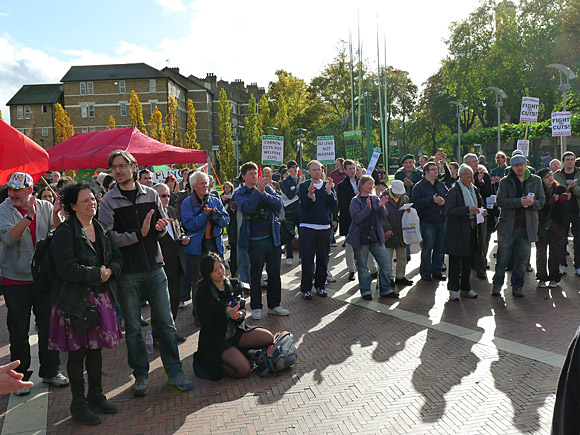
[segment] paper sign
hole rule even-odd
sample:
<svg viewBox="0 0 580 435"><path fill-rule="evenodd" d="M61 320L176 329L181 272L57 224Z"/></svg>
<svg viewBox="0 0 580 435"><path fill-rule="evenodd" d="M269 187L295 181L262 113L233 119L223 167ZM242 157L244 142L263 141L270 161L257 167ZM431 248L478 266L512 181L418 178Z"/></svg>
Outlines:
<svg viewBox="0 0 580 435"><path fill-rule="evenodd" d="M482 206L480 209L479 207L479 213L476 213L476 224L479 224L484 223L485 219L483 212L485 210Z"/></svg>
<svg viewBox="0 0 580 435"><path fill-rule="evenodd" d="M412 207L413 203L405 203L405 204L401 206L399 210L406 210Z"/></svg>
<svg viewBox="0 0 580 435"><path fill-rule="evenodd" d="M493 209L495 204L497 195L491 195L487 198L486 202L488 210L489 209Z"/></svg>
<svg viewBox="0 0 580 435"><path fill-rule="evenodd" d="M317 139L317 159L323 164L335 164L335 147L334 140L333 136L318 136Z"/></svg>
<svg viewBox="0 0 580 435"><path fill-rule="evenodd" d="M518 140L517 143L517 149L522 151L523 155L527 157L529 154L529 140Z"/></svg>
<svg viewBox="0 0 580 435"><path fill-rule="evenodd" d="M571 130L570 111L566 112L554 112L551 114L552 128L552 136L571 136Z"/></svg>
<svg viewBox="0 0 580 435"><path fill-rule="evenodd" d="M522 97L521 111L520 116L520 122L527 123L531 122L536 123L537 121L539 106L539 99L532 97Z"/></svg>
<svg viewBox="0 0 580 435"><path fill-rule="evenodd" d="M284 136L267 135L263 135L262 138L262 164L271 165L283 165L284 143Z"/></svg>
<svg viewBox="0 0 580 435"><path fill-rule="evenodd" d="M373 150L373 154L369 163L369 165L366 172L366 175L371 175L376 165L381 153L381 149L379 148L374 148Z"/></svg>
<svg viewBox="0 0 580 435"><path fill-rule="evenodd" d="M356 160L362 159L363 155L362 150L362 134L360 130L354 131L345 131L344 135L346 158Z"/></svg>

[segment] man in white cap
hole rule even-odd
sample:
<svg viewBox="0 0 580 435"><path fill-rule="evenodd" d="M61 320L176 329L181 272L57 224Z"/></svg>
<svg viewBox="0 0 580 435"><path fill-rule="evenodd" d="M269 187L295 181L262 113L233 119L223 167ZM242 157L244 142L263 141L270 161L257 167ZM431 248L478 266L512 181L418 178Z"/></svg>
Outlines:
<svg viewBox="0 0 580 435"><path fill-rule="evenodd" d="M61 204L58 199L53 206L50 202L37 199L33 193L33 179L29 174L17 172L12 174L8 183L8 197L0 206L0 240L2 247L0 258L0 268L2 272L2 284L7 310L7 325L9 333L11 361L20 360L20 364L15 370L23 374L23 380L27 381L33 372L29 370L31 359L28 333L30 323L31 309L34 312L38 329L38 341L40 366L39 375L43 381L58 387L66 387L70 382L59 370L60 361L58 351L48 351L48 337L52 304L51 293L34 286L31 269L31 261L34 254L37 241L45 238L50 230L61 223L58 213ZM30 393L30 387L14 393L18 395L26 395Z"/></svg>

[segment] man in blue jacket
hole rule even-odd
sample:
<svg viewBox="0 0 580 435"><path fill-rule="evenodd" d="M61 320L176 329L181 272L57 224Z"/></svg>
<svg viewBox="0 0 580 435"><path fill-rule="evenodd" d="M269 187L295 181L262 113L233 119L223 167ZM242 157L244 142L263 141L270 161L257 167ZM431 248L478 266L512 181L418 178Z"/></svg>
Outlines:
<svg viewBox="0 0 580 435"><path fill-rule="evenodd" d="M320 162L314 160L308 163L308 171L312 179L301 184L299 189L300 205L300 218L301 240L300 246L302 263L301 289L304 299L312 299L312 278L315 254L316 256L316 266L314 284L316 293L322 297L326 297L325 285L327 276L327 258L329 254L332 231L332 213L337 205L337 198L333 186L332 177L326 181L322 179L322 166Z"/></svg>
<svg viewBox="0 0 580 435"><path fill-rule="evenodd" d="M237 205L242 214L243 219L238 236L238 249L248 251L250 261L250 282L252 317L255 320L260 320L262 307L261 296L261 275L265 264L268 277L267 292L267 303L271 314L286 316L290 312L280 306L281 298L281 283L280 272L281 250L280 225L276 214L282 207L280 196L270 187L268 178L258 179L258 169L256 163L248 162L241 167L241 173L244 183L235 194Z"/></svg>
<svg viewBox="0 0 580 435"><path fill-rule="evenodd" d="M420 272L422 279L430 282L433 278L441 280L445 280L446 276L442 275L442 249L446 225L445 208L445 198L447 194L447 189L444 184L438 180L438 169L435 163L429 162L424 165L423 172L425 177L415 185L412 190L411 201L414 205L420 219L420 228L423 241L422 246Z"/></svg>

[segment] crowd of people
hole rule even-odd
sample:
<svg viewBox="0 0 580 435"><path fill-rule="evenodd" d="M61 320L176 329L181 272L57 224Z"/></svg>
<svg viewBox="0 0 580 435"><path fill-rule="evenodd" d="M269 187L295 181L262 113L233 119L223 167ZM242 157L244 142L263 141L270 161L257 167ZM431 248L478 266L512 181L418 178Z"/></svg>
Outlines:
<svg viewBox="0 0 580 435"><path fill-rule="evenodd" d="M274 340L272 332L255 325L263 316L262 292L265 288L268 315L287 316L291 313L282 306L281 262L293 267L299 255L301 277L299 289L305 301L327 297L326 283L336 281L328 267L338 236L342 236L349 282L357 279L362 299L373 300L373 279L379 297L398 299L398 289L414 284L405 271L411 252L402 222L404 214L416 210L420 225L420 279L426 282L447 280L450 301L479 296L470 286L472 269L478 279L487 279L491 233L497 231L497 258L490 294L501 297L506 271L511 270L512 296L524 297L523 287L530 264L531 243L535 243L538 287L556 287L566 268L567 235L572 227L575 273L580 276L580 189L575 155L568 151L536 172L520 151L496 153L496 167L491 170L483 157L468 152L461 162L449 162L441 149L433 157L404 155L391 182L382 165L368 172L358 161L337 158L334 170L327 175L320 161L310 160L303 175L293 159L275 171L248 161L239 168L239 176L220 185L219 193L212 175L183 168L180 181L172 174L156 185L152 171L140 168L131 153L120 150L110 154L107 170L90 182L78 182L53 171L49 187L37 187L28 173L13 173L5 189L6 200L0 203L0 266L10 342L11 365L0 368L1 378L19 386L19 396L30 393L30 349L28 331L31 310L35 313L39 340L40 378L57 387L71 386L71 415L79 423L93 425L101 422L96 412L115 413L120 409L102 393L102 349L116 347L124 337L130 366L135 379L131 390L134 396L148 395L149 359L142 328L149 323L141 315L143 305L150 304L153 343L158 349L170 385L183 392L194 390L182 367L178 345L186 340L175 328L177 315L190 299L194 323L200 328L198 349L194 356L194 373L200 378L216 380L224 376L245 377L252 370L244 351L268 346ZM36 243L52 236L50 252L55 260L57 278L48 292L34 283L31 269ZM249 284L251 319L245 310L242 283ZM67 377L60 372L59 351L68 351ZM85 395L84 366L87 371L88 390ZM15 385L0 390L13 392Z"/></svg>

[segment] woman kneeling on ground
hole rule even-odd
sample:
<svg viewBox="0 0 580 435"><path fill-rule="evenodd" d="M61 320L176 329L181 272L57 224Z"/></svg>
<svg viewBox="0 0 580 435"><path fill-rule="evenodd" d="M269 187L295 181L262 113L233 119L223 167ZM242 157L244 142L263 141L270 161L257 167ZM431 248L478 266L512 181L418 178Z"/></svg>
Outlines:
<svg viewBox="0 0 580 435"><path fill-rule="evenodd" d="M240 296L237 280L230 280L225 277L225 267L222 259L217 254L211 253L202 258L200 264L200 271L201 279L198 284L196 302L201 327L198 345L198 350L194 355L194 361L193 365L196 376L203 379L218 380L224 376L236 378L243 378L250 374L251 368L249 363L243 352L249 349L260 349L273 343L273 334L266 329L248 326L245 321L244 303Z"/></svg>
<svg viewBox="0 0 580 435"><path fill-rule="evenodd" d="M51 253L55 260L56 270L61 280L54 292L49 337L49 349L69 351L67 369L72 393L71 414L76 422L87 425L97 425L102 421L92 410L113 414L119 412L119 407L109 402L102 393L102 358L101 351L103 347L113 348L119 344L122 334L113 305L112 291L116 291L116 279L121 271L122 257L108 229L94 218L97 208L97 202L94 191L88 183L80 183L66 186L61 193L62 204L69 218L56 229L51 245ZM91 316L94 322L82 325L78 322L90 306L99 314ZM86 400L83 373L86 365L89 386ZM83 332L82 327L89 330Z"/></svg>

